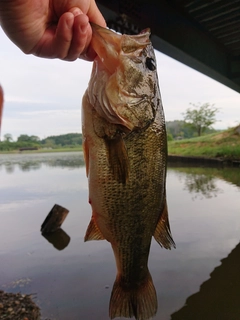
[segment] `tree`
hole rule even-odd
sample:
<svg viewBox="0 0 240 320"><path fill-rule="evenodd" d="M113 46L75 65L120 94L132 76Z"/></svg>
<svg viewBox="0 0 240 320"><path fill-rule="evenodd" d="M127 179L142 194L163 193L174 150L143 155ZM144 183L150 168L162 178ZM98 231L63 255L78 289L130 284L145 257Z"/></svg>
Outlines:
<svg viewBox="0 0 240 320"><path fill-rule="evenodd" d="M27 142L31 141L31 137L29 135L25 134L21 134L17 139L17 142Z"/></svg>
<svg viewBox="0 0 240 320"><path fill-rule="evenodd" d="M196 130L199 137L207 129L210 128L212 124L213 124L217 121L216 118L216 114L219 110L218 108L214 107L214 104L205 103L203 104L198 103L198 105L191 103L190 104L195 108L188 108L184 114L183 112L184 120L189 126L190 126Z"/></svg>
<svg viewBox="0 0 240 320"><path fill-rule="evenodd" d="M40 138L38 136L32 135L30 137L30 141L35 142L40 142Z"/></svg>
<svg viewBox="0 0 240 320"><path fill-rule="evenodd" d="M13 141L12 135L8 133L7 132L4 136L4 141L10 142Z"/></svg>

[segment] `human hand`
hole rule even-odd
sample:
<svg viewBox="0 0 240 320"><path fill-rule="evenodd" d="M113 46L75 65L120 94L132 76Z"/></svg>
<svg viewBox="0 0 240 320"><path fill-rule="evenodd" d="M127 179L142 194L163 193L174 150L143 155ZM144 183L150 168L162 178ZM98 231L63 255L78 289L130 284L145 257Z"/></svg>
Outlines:
<svg viewBox="0 0 240 320"><path fill-rule="evenodd" d="M40 57L49 58L56 58L71 61L81 58L87 60L93 60L96 55L90 44L92 35L92 30L89 21L93 22L104 27L106 26L105 20L98 9L94 0L0 0L0 22L3 29L9 38L26 54L33 54Z"/></svg>

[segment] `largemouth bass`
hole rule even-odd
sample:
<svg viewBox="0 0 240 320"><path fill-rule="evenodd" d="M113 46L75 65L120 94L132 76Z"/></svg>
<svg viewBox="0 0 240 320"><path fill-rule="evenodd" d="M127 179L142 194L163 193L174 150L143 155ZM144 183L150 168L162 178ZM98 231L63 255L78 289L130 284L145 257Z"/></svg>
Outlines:
<svg viewBox="0 0 240 320"><path fill-rule="evenodd" d="M110 318L121 317L134 317L139 320L149 319L157 313L157 298L155 288L148 267L148 259L152 235L159 244L167 249L175 246L170 230L166 200L166 169L167 147L165 123L158 82L155 57L153 48L149 39L150 31L146 30L138 35L120 35L108 29L92 25L93 32L92 45L97 54L93 67L91 78L86 92L83 98L82 111L82 120L83 144L89 187L89 202L92 207L92 217L85 236L85 241L105 239L111 243L117 266L117 276L112 291L109 309Z"/></svg>

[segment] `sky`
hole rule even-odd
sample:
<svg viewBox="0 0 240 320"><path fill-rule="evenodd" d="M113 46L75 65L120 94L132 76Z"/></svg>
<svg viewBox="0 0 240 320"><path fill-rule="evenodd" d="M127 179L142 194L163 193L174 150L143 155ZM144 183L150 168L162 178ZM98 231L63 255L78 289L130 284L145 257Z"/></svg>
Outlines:
<svg viewBox="0 0 240 320"><path fill-rule="evenodd" d="M81 60L70 62L38 58L31 55L26 55L8 39L0 26L0 83L4 89L5 97L2 125L1 136L7 133L11 134L15 140L21 134L35 135L42 138L52 135L81 132L81 101L91 75L92 63ZM159 81L166 121L181 120L186 109L192 106L188 103L209 103L220 109L217 115L218 122L212 126L216 129L226 129L240 123L240 94L210 78L161 53L156 51Z"/></svg>

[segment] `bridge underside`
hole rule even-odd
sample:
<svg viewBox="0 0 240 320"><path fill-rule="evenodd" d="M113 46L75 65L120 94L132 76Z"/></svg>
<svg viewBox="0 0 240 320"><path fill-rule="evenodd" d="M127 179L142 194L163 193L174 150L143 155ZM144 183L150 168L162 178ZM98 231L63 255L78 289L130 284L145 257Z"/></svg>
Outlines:
<svg viewBox="0 0 240 320"><path fill-rule="evenodd" d="M161 52L189 66L227 86L240 93L240 0L216 0L212 1L200 0L120 0L97 0L98 5L106 20L109 27L123 33L134 34L147 27L151 28L152 35L151 39L155 48Z"/></svg>

